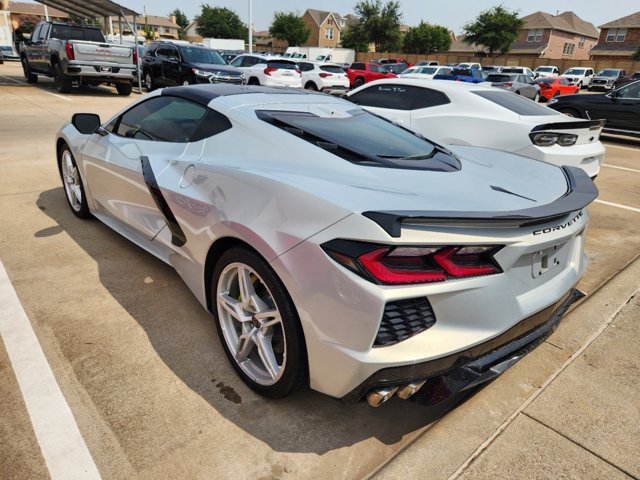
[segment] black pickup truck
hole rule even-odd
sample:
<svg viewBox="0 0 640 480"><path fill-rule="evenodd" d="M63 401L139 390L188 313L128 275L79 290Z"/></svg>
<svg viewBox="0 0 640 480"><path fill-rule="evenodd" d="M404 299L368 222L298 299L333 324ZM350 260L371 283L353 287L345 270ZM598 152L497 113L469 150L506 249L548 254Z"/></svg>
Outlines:
<svg viewBox="0 0 640 480"><path fill-rule="evenodd" d="M29 41L21 42L20 55L25 77L28 83L37 83L38 74L53 77L58 91L69 94L74 84L80 84L96 86L106 82L113 83L120 95L129 95L132 90L133 76L137 60L132 47L107 43L100 29L95 27L73 25L57 22L41 22L34 30Z"/></svg>

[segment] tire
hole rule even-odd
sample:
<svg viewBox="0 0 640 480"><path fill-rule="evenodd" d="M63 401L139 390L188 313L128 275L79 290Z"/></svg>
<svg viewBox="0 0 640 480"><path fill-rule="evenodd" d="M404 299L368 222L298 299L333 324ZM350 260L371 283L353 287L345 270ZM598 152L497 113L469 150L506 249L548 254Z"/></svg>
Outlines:
<svg viewBox="0 0 640 480"><path fill-rule="evenodd" d="M588 86L587 89L588 91L592 91L592 87L590 86Z"/></svg>
<svg viewBox="0 0 640 480"><path fill-rule="evenodd" d="M35 84L38 80L38 76L36 74L32 73L26 57L22 57L21 60L22 65L25 79L26 79L27 83Z"/></svg>
<svg viewBox="0 0 640 480"><path fill-rule="evenodd" d="M55 63L53 67L53 71L55 84L57 89L60 93L70 93L72 89L72 80L67 76L65 76L59 63Z"/></svg>
<svg viewBox="0 0 640 480"><path fill-rule="evenodd" d="M247 84L250 85L258 85L259 87L260 83L257 77L255 77L251 77L248 82Z"/></svg>
<svg viewBox="0 0 640 480"><path fill-rule="evenodd" d="M84 219L91 218L91 214L89 210L81 177L74 157L68 145L66 143L61 147L59 160L58 164L60 173L68 204L73 214L78 217Z"/></svg>
<svg viewBox="0 0 640 480"><path fill-rule="evenodd" d="M146 88L148 92L154 91L156 87L153 81L152 75L148 70L144 75Z"/></svg>
<svg viewBox="0 0 640 480"><path fill-rule="evenodd" d="M532 100L537 103L540 101L540 93L536 92L536 93L533 98Z"/></svg>
<svg viewBox="0 0 640 480"><path fill-rule="evenodd" d="M580 81L577 86L578 86L578 93L583 87L583 83Z"/></svg>
<svg viewBox="0 0 640 480"><path fill-rule="evenodd" d="M305 85L305 89L310 90L317 91L318 89L315 83L311 81Z"/></svg>
<svg viewBox="0 0 640 480"><path fill-rule="evenodd" d="M572 108L565 108L557 111L564 114L570 117L578 118L582 118L582 116L579 111L576 110Z"/></svg>
<svg viewBox="0 0 640 480"><path fill-rule="evenodd" d="M132 90L133 87L131 83L117 83L115 86L117 91L119 95L124 96L128 96L131 94Z"/></svg>
<svg viewBox="0 0 640 480"><path fill-rule="evenodd" d="M354 84L354 88L357 88L365 84L365 82L363 78L361 77L359 77L355 79Z"/></svg>
<svg viewBox="0 0 640 480"><path fill-rule="evenodd" d="M284 286L275 273L257 253L245 247L233 247L221 255L214 270L211 283L214 316L221 343L230 362L240 377L251 389L268 398L281 398L287 396L297 387L305 383L308 376L307 357L303 333L295 307ZM240 281L243 277L246 287L240 287ZM267 315L271 311L276 315Z"/></svg>

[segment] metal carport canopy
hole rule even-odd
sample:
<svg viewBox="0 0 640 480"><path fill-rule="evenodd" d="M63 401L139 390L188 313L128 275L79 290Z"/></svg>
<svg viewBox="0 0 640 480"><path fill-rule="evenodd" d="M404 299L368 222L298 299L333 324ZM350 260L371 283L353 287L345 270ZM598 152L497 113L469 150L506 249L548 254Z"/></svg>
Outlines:
<svg viewBox="0 0 640 480"><path fill-rule="evenodd" d="M39 3L52 7L70 14L88 18L101 18L109 16L124 16L128 15L135 16L141 16L137 12L122 6L110 0L93 0L89 1L85 0L35 0Z"/></svg>

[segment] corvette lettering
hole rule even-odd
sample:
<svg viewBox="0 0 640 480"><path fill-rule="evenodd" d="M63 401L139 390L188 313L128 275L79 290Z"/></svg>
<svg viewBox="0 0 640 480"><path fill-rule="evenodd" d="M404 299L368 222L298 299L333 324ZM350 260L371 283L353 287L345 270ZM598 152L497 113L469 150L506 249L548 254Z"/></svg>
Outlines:
<svg viewBox="0 0 640 480"><path fill-rule="evenodd" d="M552 227L550 227L539 230L534 231L532 235L537 235L549 233L555 231L559 231L569 227L578 221L583 215L583 211L580 211L575 217L565 223Z"/></svg>

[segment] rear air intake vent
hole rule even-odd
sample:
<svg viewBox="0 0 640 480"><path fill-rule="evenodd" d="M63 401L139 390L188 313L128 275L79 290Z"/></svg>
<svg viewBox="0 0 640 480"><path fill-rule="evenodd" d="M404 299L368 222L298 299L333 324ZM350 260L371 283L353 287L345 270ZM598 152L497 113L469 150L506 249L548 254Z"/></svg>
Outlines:
<svg viewBox="0 0 640 480"><path fill-rule="evenodd" d="M382 321L373 346L376 347L383 347L392 345L407 339L430 328L436 323L436 319L430 304L426 297L416 298L396 301L387 303L383 315Z"/></svg>

